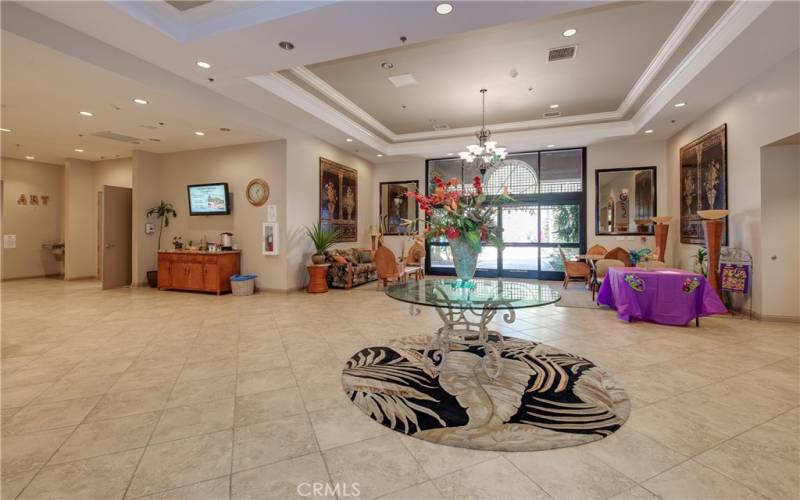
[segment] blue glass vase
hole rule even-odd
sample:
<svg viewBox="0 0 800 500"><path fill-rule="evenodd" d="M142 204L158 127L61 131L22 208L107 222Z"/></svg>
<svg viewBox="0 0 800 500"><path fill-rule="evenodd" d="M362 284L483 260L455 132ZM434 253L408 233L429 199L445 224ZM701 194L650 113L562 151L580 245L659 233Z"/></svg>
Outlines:
<svg viewBox="0 0 800 500"><path fill-rule="evenodd" d="M463 283L469 283L473 278L476 270L478 257L480 250L476 250L462 237L449 240L449 244L451 249L455 271L459 279Z"/></svg>

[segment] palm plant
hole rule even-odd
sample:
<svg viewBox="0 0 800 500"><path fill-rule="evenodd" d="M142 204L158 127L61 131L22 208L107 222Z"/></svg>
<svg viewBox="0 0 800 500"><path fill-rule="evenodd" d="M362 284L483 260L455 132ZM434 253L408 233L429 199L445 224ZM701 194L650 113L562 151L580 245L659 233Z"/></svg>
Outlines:
<svg viewBox="0 0 800 500"><path fill-rule="evenodd" d="M315 248L316 252L312 258L313 261L315 256L320 256L328 249L335 244L342 232L338 229L323 228L318 222L317 224L310 228L305 226L306 233L312 241Z"/></svg>
<svg viewBox="0 0 800 500"><path fill-rule="evenodd" d="M170 217L175 218L179 216L171 203L166 203L162 200L158 206L150 208L146 212L146 217L150 218L154 216L159 220L158 245L158 249L161 250L161 238L164 227L168 227L170 221Z"/></svg>

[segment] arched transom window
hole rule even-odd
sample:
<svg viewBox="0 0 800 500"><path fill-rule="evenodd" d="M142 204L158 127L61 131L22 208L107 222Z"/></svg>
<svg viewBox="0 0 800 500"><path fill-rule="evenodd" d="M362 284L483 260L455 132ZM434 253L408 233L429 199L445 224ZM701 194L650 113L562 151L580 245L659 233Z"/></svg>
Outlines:
<svg viewBox="0 0 800 500"><path fill-rule="evenodd" d="M485 191L490 195L498 195L507 187L509 194L533 194L537 193L537 177L535 169L529 163L516 159L510 159L505 161L499 166L491 171L485 183Z"/></svg>

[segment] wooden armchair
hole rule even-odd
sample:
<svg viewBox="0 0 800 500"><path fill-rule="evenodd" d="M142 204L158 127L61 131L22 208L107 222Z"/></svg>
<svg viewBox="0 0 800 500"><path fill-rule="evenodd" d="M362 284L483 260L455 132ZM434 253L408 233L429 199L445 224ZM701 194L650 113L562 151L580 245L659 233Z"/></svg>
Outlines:
<svg viewBox="0 0 800 500"><path fill-rule="evenodd" d="M401 280L401 270L396 257L394 253L384 245L380 244L374 254L374 260L376 267L378 278L378 288L385 287L387 283L393 283Z"/></svg>
<svg viewBox="0 0 800 500"><path fill-rule="evenodd" d="M620 247L617 247L605 254L605 259L617 260L623 262L624 267L631 267L630 255L628 251Z"/></svg>
<svg viewBox="0 0 800 500"><path fill-rule="evenodd" d="M606 255L608 251L604 246L597 244L589 248L587 252L586 251L587 255Z"/></svg>
<svg viewBox="0 0 800 500"><path fill-rule="evenodd" d="M595 263L595 269L594 278L591 286L592 290L592 300L594 303L595 295L603 281L610 267L627 267L623 261L612 259L601 259Z"/></svg>
<svg viewBox="0 0 800 500"><path fill-rule="evenodd" d="M413 276L417 279L424 279L425 254L425 246L418 238L414 238L414 243L410 245L404 257L403 261L405 265L404 271L406 278Z"/></svg>
<svg viewBox="0 0 800 500"><path fill-rule="evenodd" d="M591 269L587 263L568 260L562 248L559 246L559 252L563 263L565 276L563 284L563 288L567 288L571 279L577 278L581 278L583 281L588 283L591 273Z"/></svg>

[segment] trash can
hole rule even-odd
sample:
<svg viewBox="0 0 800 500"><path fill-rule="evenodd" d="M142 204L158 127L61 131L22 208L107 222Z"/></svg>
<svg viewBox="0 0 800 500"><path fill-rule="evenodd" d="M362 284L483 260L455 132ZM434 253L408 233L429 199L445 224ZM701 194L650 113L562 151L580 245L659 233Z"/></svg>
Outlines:
<svg viewBox="0 0 800 500"><path fill-rule="evenodd" d="M232 294L235 296L248 296L254 294L255 281L257 277L256 275L237 275L239 274L230 276Z"/></svg>

